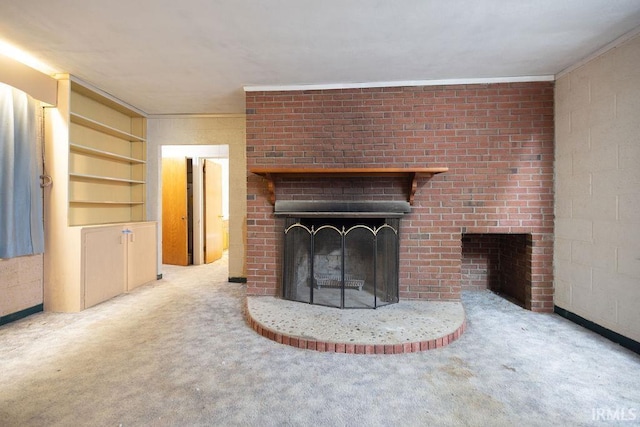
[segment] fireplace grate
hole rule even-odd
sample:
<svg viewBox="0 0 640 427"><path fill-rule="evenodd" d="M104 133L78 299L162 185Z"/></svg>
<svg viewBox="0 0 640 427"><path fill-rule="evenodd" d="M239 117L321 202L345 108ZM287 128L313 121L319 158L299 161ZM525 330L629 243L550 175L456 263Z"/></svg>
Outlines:
<svg viewBox="0 0 640 427"><path fill-rule="evenodd" d="M342 285L346 288L356 288L361 291L365 281L364 279L357 279L349 275L345 275L343 281L340 276L328 274L316 273L314 276L314 278L317 290L323 287L340 288Z"/></svg>

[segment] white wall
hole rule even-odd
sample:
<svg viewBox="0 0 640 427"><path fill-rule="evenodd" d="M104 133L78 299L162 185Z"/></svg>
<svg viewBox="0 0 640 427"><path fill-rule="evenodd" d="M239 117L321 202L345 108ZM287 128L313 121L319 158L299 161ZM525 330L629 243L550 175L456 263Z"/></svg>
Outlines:
<svg viewBox="0 0 640 427"><path fill-rule="evenodd" d="M147 188L147 219L161 221L161 176L160 163L162 147L166 145L229 145L229 277L239 278L246 277L245 258L246 204L246 164L245 119L244 115L195 115L193 116L153 116L148 118L147 126L148 158L147 164L149 177ZM161 266L161 236L159 236L159 266Z"/></svg>
<svg viewBox="0 0 640 427"><path fill-rule="evenodd" d="M53 78L23 64L12 58L0 52L0 81L13 87L23 91L42 102L49 105L55 105L57 98L57 81Z"/></svg>
<svg viewBox="0 0 640 427"><path fill-rule="evenodd" d="M558 78L555 91L556 111L555 243L554 248L555 304L560 307L634 340L640 341L640 36L637 36Z"/></svg>

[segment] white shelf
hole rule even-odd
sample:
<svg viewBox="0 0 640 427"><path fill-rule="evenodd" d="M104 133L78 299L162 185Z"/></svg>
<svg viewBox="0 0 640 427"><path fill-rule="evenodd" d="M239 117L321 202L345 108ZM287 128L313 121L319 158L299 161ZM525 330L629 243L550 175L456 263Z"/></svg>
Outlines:
<svg viewBox="0 0 640 427"><path fill-rule="evenodd" d="M106 205L123 206L138 205L142 205L145 203L141 201L140 202L132 201L127 202L123 201L98 201L78 200L71 200L70 203L80 205L82 204L87 205Z"/></svg>
<svg viewBox="0 0 640 427"><path fill-rule="evenodd" d="M145 164L146 162L144 160L132 157L120 155L118 154L74 143L70 143L70 149L72 152L86 154L94 156L132 164Z"/></svg>
<svg viewBox="0 0 640 427"><path fill-rule="evenodd" d="M145 184L145 180L138 180L119 178L103 176L96 175L80 174L74 173L70 173L69 176L71 178L86 180L102 181L118 183L137 184Z"/></svg>
<svg viewBox="0 0 640 427"><path fill-rule="evenodd" d="M70 114L71 122L83 126L93 129L99 132L113 136L120 139L133 142L145 142L146 139L136 135L131 134L104 124L76 113L71 112Z"/></svg>

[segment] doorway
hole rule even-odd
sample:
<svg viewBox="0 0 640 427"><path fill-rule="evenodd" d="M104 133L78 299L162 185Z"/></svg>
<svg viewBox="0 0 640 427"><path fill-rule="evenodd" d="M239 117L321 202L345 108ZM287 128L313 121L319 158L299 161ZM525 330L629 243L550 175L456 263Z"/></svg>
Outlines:
<svg viewBox="0 0 640 427"><path fill-rule="evenodd" d="M199 146L180 145L178 146L162 146L161 178L162 184L162 264L185 265L209 263L221 258L228 245L228 226L229 206L228 175L228 146Z"/></svg>

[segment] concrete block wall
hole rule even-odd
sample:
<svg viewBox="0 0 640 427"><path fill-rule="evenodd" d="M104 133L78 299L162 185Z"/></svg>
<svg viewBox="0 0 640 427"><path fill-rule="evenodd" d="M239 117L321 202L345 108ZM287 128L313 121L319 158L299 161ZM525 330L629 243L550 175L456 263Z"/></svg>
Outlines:
<svg viewBox="0 0 640 427"><path fill-rule="evenodd" d="M401 222L400 298L456 301L460 298L462 234L527 233L532 235L532 299L528 304L533 311L553 310L552 265L553 219L553 82L474 85L354 89L280 92L250 92L246 93L247 121L247 166L370 167L446 166L450 171L419 182L412 211ZM274 218L265 180L249 173L247 180L247 295L277 295L280 287L280 250L282 222ZM373 195L386 200L406 199L406 183L390 180L359 182L315 182L316 190L310 190L307 182L300 180L276 185L278 199L340 198L365 199Z"/></svg>
<svg viewBox="0 0 640 427"><path fill-rule="evenodd" d="M640 342L640 72L640 36L636 36L577 68L560 76L556 84L556 196L555 211L556 219L554 253L556 300L557 306L632 339Z"/></svg>

